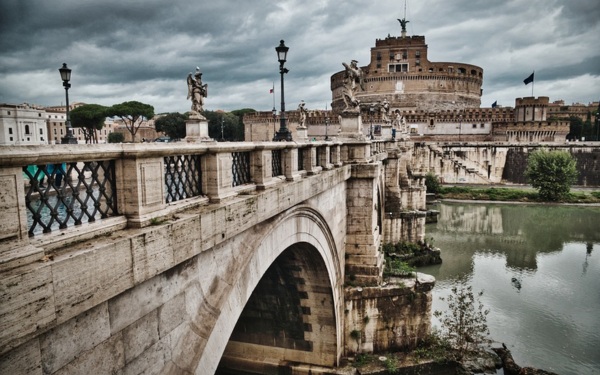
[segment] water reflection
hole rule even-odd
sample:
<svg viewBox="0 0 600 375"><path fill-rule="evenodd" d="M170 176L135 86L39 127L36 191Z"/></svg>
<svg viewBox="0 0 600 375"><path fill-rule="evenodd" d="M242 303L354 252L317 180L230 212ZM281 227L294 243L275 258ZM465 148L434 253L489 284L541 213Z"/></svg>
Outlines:
<svg viewBox="0 0 600 375"><path fill-rule="evenodd" d="M600 257L600 207L487 204L441 204L439 222L427 227L427 238L433 238L434 244L442 249L443 265L427 267L420 270L434 275L438 281L433 291L433 310L442 310L446 308L438 297L447 295L460 276L464 275L476 291L484 290L483 303L492 310L488 318L491 335L495 340L506 343L513 352L517 361L523 364L547 369L562 374L594 374L600 367ZM440 324L434 318L434 325Z"/></svg>

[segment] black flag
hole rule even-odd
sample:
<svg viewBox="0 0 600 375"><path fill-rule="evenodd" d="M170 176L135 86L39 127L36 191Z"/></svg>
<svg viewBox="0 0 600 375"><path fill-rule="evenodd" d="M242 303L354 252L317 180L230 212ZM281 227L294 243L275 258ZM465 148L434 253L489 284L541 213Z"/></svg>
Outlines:
<svg viewBox="0 0 600 375"><path fill-rule="evenodd" d="M525 85L526 85L533 82L534 80L534 74L532 71L532 74L523 81Z"/></svg>

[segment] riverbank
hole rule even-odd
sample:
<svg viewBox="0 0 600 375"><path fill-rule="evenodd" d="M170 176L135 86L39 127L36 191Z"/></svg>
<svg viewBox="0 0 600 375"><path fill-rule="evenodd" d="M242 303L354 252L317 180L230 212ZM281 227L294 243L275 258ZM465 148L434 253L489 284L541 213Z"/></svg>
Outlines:
<svg viewBox="0 0 600 375"><path fill-rule="evenodd" d="M562 200L555 202L548 202L540 199L536 190L530 187L518 185L504 186L477 186L471 185L467 186L461 185L449 185L447 186L442 186L439 191L435 193L437 199L446 199L473 201L506 202L537 203L585 204L600 205L600 187L596 188L580 188L576 187Z"/></svg>

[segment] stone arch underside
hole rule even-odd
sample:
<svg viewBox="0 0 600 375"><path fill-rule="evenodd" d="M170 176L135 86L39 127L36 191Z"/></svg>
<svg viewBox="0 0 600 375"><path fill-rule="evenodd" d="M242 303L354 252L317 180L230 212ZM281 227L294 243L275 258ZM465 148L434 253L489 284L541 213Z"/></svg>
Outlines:
<svg viewBox="0 0 600 375"><path fill-rule="evenodd" d="M197 288L204 301L196 307L197 315L191 319L199 323L190 325L189 332L182 334L190 338L181 341L188 343L181 346L182 353L173 353L174 358L181 358L178 362L186 365L178 369L191 373L201 374L212 373L216 370L236 324L253 292L269 268L285 251L290 252L278 263L281 272L291 265L301 269L297 274L296 286L311 304L323 301L323 306L331 305L322 309L315 306L304 306L301 301L300 310L321 313L329 309L329 313L319 317L315 314L307 319L314 332L317 327L323 331L316 335L307 334L308 326L304 326L304 338L296 343L305 342L302 349L311 348L311 351L277 347L282 359L312 364L332 366L337 364L342 353L343 307L343 255L338 254L334 239L325 220L313 209L307 206L297 206L274 218L248 230L233 242L212 250L214 266L224 270L222 274L207 281L208 288ZM310 287L310 296L303 288ZM305 285L299 284L300 279L304 279ZM195 354L190 358L190 351Z"/></svg>
<svg viewBox="0 0 600 375"><path fill-rule="evenodd" d="M336 325L331 287L325 264L314 247L306 243L297 243L285 250L268 269L254 290L239 318L223 355L219 368L239 373L239 371L265 373L266 367L277 368L283 363L296 362L327 366L337 365L336 340Z"/></svg>

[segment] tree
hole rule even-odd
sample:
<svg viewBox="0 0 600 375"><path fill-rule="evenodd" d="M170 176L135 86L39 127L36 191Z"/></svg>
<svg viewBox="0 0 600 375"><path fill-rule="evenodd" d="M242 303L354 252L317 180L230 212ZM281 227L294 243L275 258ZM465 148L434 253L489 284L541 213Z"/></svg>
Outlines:
<svg viewBox="0 0 600 375"><path fill-rule="evenodd" d="M86 143L98 143L97 134L97 130L101 130L105 123L107 107L96 104L87 104L76 108L70 112L70 118L72 122L72 126L76 128L80 128L83 130Z"/></svg>
<svg viewBox="0 0 600 375"><path fill-rule="evenodd" d="M132 134L132 142L135 142L135 136L140 126L144 120L151 119L154 115L154 108L153 106L136 101L129 101L114 105L107 110L108 115L119 117L124 123L127 129Z"/></svg>
<svg viewBox="0 0 600 375"><path fill-rule="evenodd" d="M123 143L125 139L124 134L119 132L113 132L108 135L108 143Z"/></svg>
<svg viewBox="0 0 600 375"><path fill-rule="evenodd" d="M571 116L569 117L570 127L570 131L568 135L567 134L567 139L572 140L576 140L581 138L583 134L583 123L582 119L576 116Z"/></svg>
<svg viewBox="0 0 600 375"><path fill-rule="evenodd" d="M426 192L436 194L440 193L442 187L439 179L434 173L430 172L425 176L425 180Z"/></svg>
<svg viewBox="0 0 600 375"><path fill-rule="evenodd" d="M487 326L487 316L489 312L479 300L483 293L474 294L471 286L466 286L463 279L460 284L451 288L452 294L445 298L439 298L442 300L446 300L448 304L448 309L443 313L439 311L434 311L434 316L438 317L442 324L442 338L446 339L453 348L457 350L458 359L462 359L466 354L477 351L479 345L487 341L487 336L490 334Z"/></svg>
<svg viewBox="0 0 600 375"><path fill-rule="evenodd" d="M218 141L224 140L225 141L244 141L244 136L243 126L240 122L239 117L231 112L225 112L221 111L217 112L213 111L205 111L204 114L208 121L208 131L210 137Z"/></svg>
<svg viewBox="0 0 600 375"><path fill-rule="evenodd" d="M538 194L543 200L558 201L569 193L571 185L576 181L578 173L576 166L576 161L570 153L565 151L549 151L545 149L540 149L533 152L529 155L525 175L534 188L538 190Z"/></svg>
<svg viewBox="0 0 600 375"><path fill-rule="evenodd" d="M180 139L185 138L186 134L186 124L185 122L188 118L187 114L175 113L169 113L163 116L162 116L155 120L155 127L156 131L163 132L168 136L173 139Z"/></svg>

